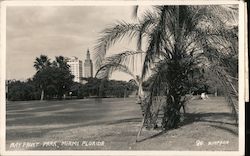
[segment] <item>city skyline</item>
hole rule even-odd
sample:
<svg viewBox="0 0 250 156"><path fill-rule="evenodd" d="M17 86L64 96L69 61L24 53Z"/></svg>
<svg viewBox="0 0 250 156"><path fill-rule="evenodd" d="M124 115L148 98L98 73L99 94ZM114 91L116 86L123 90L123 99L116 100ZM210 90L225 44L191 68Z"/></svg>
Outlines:
<svg viewBox="0 0 250 156"><path fill-rule="evenodd" d="M92 60L90 56L89 50L88 48L86 56L87 54L87 56L85 60L82 59L75 56L69 57L71 58L66 57L67 63L69 66L70 71L73 76L74 74L74 78L73 81L80 83L84 83L83 82L82 78L86 78L93 77L93 65ZM84 61L84 65L83 62L83 61Z"/></svg>
<svg viewBox="0 0 250 156"><path fill-rule="evenodd" d="M119 7L121 6L110 6L108 7L96 6L39 6L35 7L21 6L7 6L6 29L6 79L27 80L25 79L32 78L36 71L33 65L36 57L38 57L43 54L54 60L55 56L63 56L67 57L76 56L82 60L86 60L86 50L89 48L92 57L94 72L95 70L94 47L100 32L109 25L114 24L114 21L122 20L130 22L133 21L132 14L133 6ZM121 44L114 47L109 50L109 56L124 49L134 49L135 44L129 41L126 42L130 44ZM123 80L129 80L131 77L125 74L117 72L110 79Z"/></svg>

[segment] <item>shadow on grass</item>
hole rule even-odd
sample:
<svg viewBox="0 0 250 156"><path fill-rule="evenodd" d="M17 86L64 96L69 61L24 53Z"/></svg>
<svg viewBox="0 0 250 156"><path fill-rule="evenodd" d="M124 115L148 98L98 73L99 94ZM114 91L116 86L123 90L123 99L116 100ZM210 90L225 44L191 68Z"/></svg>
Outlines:
<svg viewBox="0 0 250 156"><path fill-rule="evenodd" d="M153 135L149 137L141 139L142 140L137 140L138 143L141 142L154 138L158 137L164 134L165 133L167 132L165 131L160 131L160 132Z"/></svg>
<svg viewBox="0 0 250 156"><path fill-rule="evenodd" d="M35 138L41 138L48 133L54 131L59 131L57 130L63 131L61 130L65 131L71 129L82 127L92 126L105 125L113 125L125 123L130 123L134 122L139 123L141 120L141 118L134 117L134 118L121 119L110 121L98 121L94 120L93 122L83 122L85 123L79 122L79 121L72 125L66 125L61 127L51 128L43 128L30 131L26 130L22 130L18 129L12 130L7 131L7 140L12 141L10 140L15 140L21 137L22 139ZM43 119L44 120L39 119L39 122L36 120L39 124L40 125L44 121L48 122L49 121L53 121L53 123L56 119L58 122L58 124L61 120L65 120L66 119L61 116L59 118L51 117L46 116L46 118L42 117ZM76 120L74 117L72 120Z"/></svg>
<svg viewBox="0 0 250 156"><path fill-rule="evenodd" d="M37 138L43 138L47 133L60 131L64 131L69 129L78 128L83 128L87 126L110 125L133 122L139 123L141 120L140 115L136 116L133 115L137 113L137 110L128 112L132 115L130 115L126 115L126 112L119 109L114 109L113 110L114 106L119 107L117 104L123 105L125 103L119 103L119 100L115 99L106 99L109 101L96 101L87 99L78 101L75 100L71 101L52 101L46 102L40 101L18 102L9 102L7 106L11 106L6 110L6 118L7 116L6 124L7 128L6 135L8 141L22 139ZM119 114L119 116L114 116L110 115L115 111L117 112L113 114ZM30 126L27 131L26 126ZM15 128L16 125L19 128ZM31 128L31 126L35 126Z"/></svg>
<svg viewBox="0 0 250 156"><path fill-rule="evenodd" d="M228 125L238 127L238 123L237 125L234 121L231 113L187 113L186 112L184 121L180 124L180 127L191 124L195 122L202 122L210 124L208 125L215 128L223 130L232 134L236 136L238 135L238 132L232 129L228 128Z"/></svg>
<svg viewBox="0 0 250 156"><path fill-rule="evenodd" d="M17 128L7 131L7 140L13 140L31 138L42 138L48 133L52 131L64 131L69 129L83 127L87 126L108 125L114 125L124 123L129 123L134 122L139 124L141 121L141 117L134 117L126 118L128 115L125 113L121 114L120 113L121 117L114 117L110 115L110 111L116 111L112 109L114 106L118 107L116 101L114 101L115 105L108 103L98 104L102 102L93 103L93 101L89 100L84 100L80 101L71 101L69 105L66 100L66 102L57 101L49 103L43 102L35 102L20 104L16 103L12 103L9 105L13 106L10 110L15 111L8 115L8 108L7 111L7 127L12 126L32 126L44 126L44 128L35 128L30 131L23 129L21 130ZM216 125L213 127L221 129L236 135L238 134L236 132L226 127L223 127L223 124L238 126L232 122L232 117L230 113L185 113L185 120L181 124L181 126L187 125L196 122L204 122L218 124L222 124L218 126ZM161 132L143 139L138 142L140 142L157 137L158 137L166 132L162 131ZM55 124L60 124L63 126L57 127L48 127L45 125L52 125ZM132 114L139 113L140 111L134 113L130 112Z"/></svg>
<svg viewBox="0 0 250 156"><path fill-rule="evenodd" d="M236 136L238 135L238 131L233 130L226 127L215 125L209 125L212 127L226 131Z"/></svg>
<svg viewBox="0 0 250 156"><path fill-rule="evenodd" d="M237 126L239 125L234 122L233 122L233 118L231 113L187 113L186 112L184 121L182 122L180 126L187 125L196 122L205 122L210 123L225 124L230 125ZM232 121L232 122L228 122L228 121Z"/></svg>
<svg viewBox="0 0 250 156"><path fill-rule="evenodd" d="M177 129L183 126L191 124L195 122L202 122L209 123L210 126L215 128L223 130L232 134L236 136L238 135L238 132L227 127L223 126L224 125L238 126L238 124L231 122L226 122L232 120L232 115L229 113L186 113L185 115L185 119L184 121L180 123L180 125ZM166 133L167 131L162 131L160 132L155 134L149 137L142 139L136 142L141 142L157 137ZM212 124L222 124L220 125L210 125ZM174 130L175 129L172 129L168 131ZM227 121L222 121L225 120Z"/></svg>
<svg viewBox="0 0 250 156"><path fill-rule="evenodd" d="M116 120L111 122L107 122L106 125L111 125L125 123L134 122L138 123L143 119L139 118L130 118L126 119Z"/></svg>

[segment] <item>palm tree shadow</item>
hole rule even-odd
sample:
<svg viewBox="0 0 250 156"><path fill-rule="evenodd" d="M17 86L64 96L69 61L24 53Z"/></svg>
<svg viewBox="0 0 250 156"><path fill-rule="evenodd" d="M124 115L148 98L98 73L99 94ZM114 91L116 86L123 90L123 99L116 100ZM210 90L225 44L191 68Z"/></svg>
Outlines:
<svg viewBox="0 0 250 156"><path fill-rule="evenodd" d="M133 118L130 118L117 120L109 122L104 123L107 125L112 125L124 123L131 123L129 122L133 123L131 122L138 123L141 121L141 118L137 117Z"/></svg>
<svg viewBox="0 0 250 156"><path fill-rule="evenodd" d="M228 132L234 135L238 135L238 132L229 128L222 126L223 124L227 125L238 126L237 124L232 122L223 121L217 120L223 117L226 118L232 118L231 114L229 113L187 113L186 112L184 121L181 123L179 127L180 127L191 124L195 122L202 122L207 123L211 126L215 128L217 128ZM162 135L167 132L165 131L167 130L163 131L162 131L149 137L147 137L137 141L138 142L142 142L147 140L150 139L161 136ZM212 125L215 124L220 124L221 126L217 125Z"/></svg>
<svg viewBox="0 0 250 156"><path fill-rule="evenodd" d="M165 133L167 132L165 131L160 131L160 132L153 135L149 137L144 138L140 140L135 141L137 142L142 142L153 138L158 137L164 134Z"/></svg>
<svg viewBox="0 0 250 156"><path fill-rule="evenodd" d="M238 124L233 121L232 118L233 120L232 114L228 113L187 113L186 112L184 121L180 124L180 127L191 124L195 122L201 122L206 123L210 126L215 128L218 129L228 132L236 136L238 135L238 131L233 128L228 128L228 126L233 126L238 127ZM222 120L223 119L225 120Z"/></svg>
<svg viewBox="0 0 250 156"><path fill-rule="evenodd" d="M184 121L179 125L182 126L194 123L195 122L203 122L219 124L224 124L236 126L239 125L234 122L230 122L228 121L232 121L232 115L229 113L187 113L186 112ZM226 120L221 120L221 119L225 119Z"/></svg>

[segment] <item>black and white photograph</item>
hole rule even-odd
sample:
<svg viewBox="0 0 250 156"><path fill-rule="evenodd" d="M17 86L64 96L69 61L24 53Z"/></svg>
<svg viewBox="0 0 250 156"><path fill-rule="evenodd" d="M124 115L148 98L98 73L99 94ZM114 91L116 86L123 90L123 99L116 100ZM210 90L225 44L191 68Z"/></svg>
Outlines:
<svg viewBox="0 0 250 156"><path fill-rule="evenodd" d="M51 1L44 2L29 1L6 1L1 3L1 145L1 155L72 155L76 154L89 155L174 155L244 155L244 96L246 95L244 87L245 46L244 39L245 24L244 11L244 3L240 1L208 1L199 2L195 1L174 2L168 1Z"/></svg>

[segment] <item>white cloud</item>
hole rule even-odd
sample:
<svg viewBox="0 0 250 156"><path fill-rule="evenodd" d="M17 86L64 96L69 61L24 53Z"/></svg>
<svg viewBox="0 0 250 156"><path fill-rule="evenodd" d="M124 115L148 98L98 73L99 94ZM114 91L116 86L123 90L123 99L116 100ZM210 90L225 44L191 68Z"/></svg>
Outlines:
<svg viewBox="0 0 250 156"><path fill-rule="evenodd" d="M48 6L44 7L32 7L21 6L17 7L7 7L7 69L8 67L7 76L8 79L22 79L26 76L29 77L34 74L33 64L35 57L39 56L42 53L51 57L60 55L67 56L76 56L81 59L85 59L85 50L88 48L92 49L97 38L99 32L108 25L118 20L131 21L132 7L110 7L92 6L88 7L80 6L74 6L54 7ZM17 63L17 60L21 61L22 64Z"/></svg>

